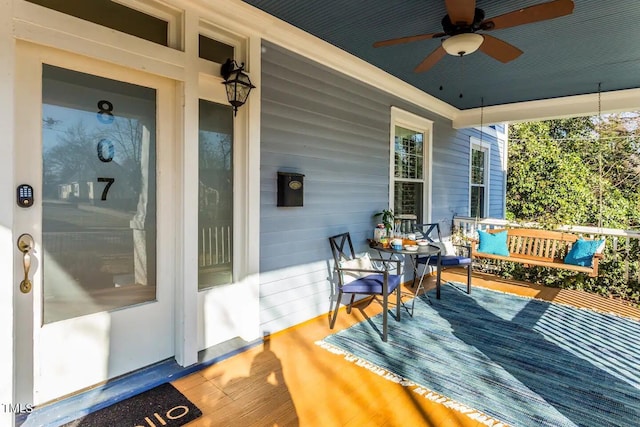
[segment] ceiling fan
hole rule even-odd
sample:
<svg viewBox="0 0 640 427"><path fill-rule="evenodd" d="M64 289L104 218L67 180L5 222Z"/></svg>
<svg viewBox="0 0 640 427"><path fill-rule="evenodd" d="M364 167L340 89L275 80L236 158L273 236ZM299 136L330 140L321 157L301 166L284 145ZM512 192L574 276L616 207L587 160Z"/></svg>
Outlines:
<svg viewBox="0 0 640 427"><path fill-rule="evenodd" d="M487 34L478 34L477 31L492 31L555 18L571 14L574 8L573 0L555 0L523 8L487 19L483 10L476 7L476 0L445 0L447 13L442 20L442 32L403 37L376 42L372 46L377 47L389 46L434 38L449 36L414 69L415 72L423 72L428 70L447 54L458 56L463 56L479 50L501 62L506 63L515 59L523 53L520 49L502 40Z"/></svg>

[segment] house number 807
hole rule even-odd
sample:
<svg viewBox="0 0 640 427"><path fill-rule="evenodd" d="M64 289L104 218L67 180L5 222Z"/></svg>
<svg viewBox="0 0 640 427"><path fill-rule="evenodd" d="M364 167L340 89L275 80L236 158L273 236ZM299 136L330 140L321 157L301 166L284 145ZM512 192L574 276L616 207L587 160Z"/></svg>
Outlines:
<svg viewBox="0 0 640 427"><path fill-rule="evenodd" d="M101 100L97 102L98 111L96 116L99 121L104 124L110 124L114 122L113 105L110 101L105 100ZM113 143L107 139L101 139L97 145L97 155L100 161L106 163L111 162L115 156L115 151ZM106 183L101 196L101 200L106 201L108 192L115 180L114 178L102 177L98 177L97 181Z"/></svg>

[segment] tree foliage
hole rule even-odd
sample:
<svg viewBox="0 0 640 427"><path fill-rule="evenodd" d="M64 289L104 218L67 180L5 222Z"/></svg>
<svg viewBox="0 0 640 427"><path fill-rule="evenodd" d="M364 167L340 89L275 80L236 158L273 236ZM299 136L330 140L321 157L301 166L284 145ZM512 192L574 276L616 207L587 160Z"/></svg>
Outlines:
<svg viewBox="0 0 640 427"><path fill-rule="evenodd" d="M636 115L613 114L601 117L584 117L515 124L509 127L509 160L507 178L507 217L514 220L534 221L555 225L564 224L601 226L615 228L629 228L640 224L638 190L640 186L640 141L635 134L640 121Z"/></svg>

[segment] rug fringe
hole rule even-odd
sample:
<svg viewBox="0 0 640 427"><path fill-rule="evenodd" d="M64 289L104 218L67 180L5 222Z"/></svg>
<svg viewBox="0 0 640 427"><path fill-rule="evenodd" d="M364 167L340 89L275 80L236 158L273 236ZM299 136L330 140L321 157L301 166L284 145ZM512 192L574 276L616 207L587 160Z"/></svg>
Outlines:
<svg viewBox="0 0 640 427"><path fill-rule="evenodd" d="M440 404L461 413L478 422L489 427L508 427L508 425L477 410L447 397L439 394L410 380L400 376L388 370L350 353L323 340L317 340L315 344L328 351L334 354L343 356L346 361L353 363L370 371L390 381L410 389L417 394L427 399Z"/></svg>

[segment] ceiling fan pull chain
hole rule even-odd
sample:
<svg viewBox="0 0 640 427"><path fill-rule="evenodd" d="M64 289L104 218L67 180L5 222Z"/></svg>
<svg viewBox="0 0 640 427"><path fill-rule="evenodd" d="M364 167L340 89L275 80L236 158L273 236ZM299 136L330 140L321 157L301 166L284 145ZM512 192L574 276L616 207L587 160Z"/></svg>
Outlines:
<svg viewBox="0 0 640 427"><path fill-rule="evenodd" d="M465 80L464 79L464 56L462 55L459 56L460 60L460 87L462 88L462 86ZM463 96L462 89L460 90L459 98L461 98L462 100Z"/></svg>
<svg viewBox="0 0 640 427"><path fill-rule="evenodd" d="M602 136L602 116L601 93L601 81L598 84L598 120L597 131L598 161L599 176L598 187L599 206L598 219L598 227L602 228L603 224L603 175L602 152L601 140Z"/></svg>
<svg viewBox="0 0 640 427"><path fill-rule="evenodd" d="M480 145L482 148L483 144L483 135L484 115L484 97L481 97L480 119Z"/></svg>

